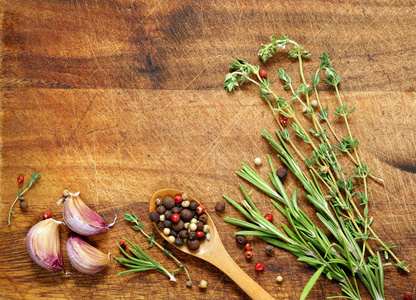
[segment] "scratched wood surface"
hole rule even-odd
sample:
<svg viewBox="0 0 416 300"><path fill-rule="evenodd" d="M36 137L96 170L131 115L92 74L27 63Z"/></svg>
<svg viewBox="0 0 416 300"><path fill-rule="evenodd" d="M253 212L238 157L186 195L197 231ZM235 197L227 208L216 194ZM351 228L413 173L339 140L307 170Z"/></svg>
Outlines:
<svg viewBox="0 0 416 300"><path fill-rule="evenodd" d="M307 75L318 65L317 56L324 51L331 55L333 63L343 78L341 89L343 97L358 108L351 118L351 127L360 140L361 155L385 181L384 185L370 182L371 214L375 217L374 228L384 240L392 240L402 248L396 254L413 265L416 259L415 185L416 181L415 98L415 1L241 1L237 3L229 1L64 1L6 0L1 2L1 75L0 146L1 152L0 217L0 298L5 299L175 299L246 299L245 294L229 279L209 264L174 251L175 255L186 264L195 283L191 289L185 288L186 276L178 275L179 282L171 283L162 274L150 273L115 277L123 269L114 261L102 272L94 276L83 275L76 271L70 276L47 272L36 265L27 254L24 238L30 227L40 220L43 212L49 209L56 219L62 220L61 207L55 205L64 188L81 192L87 204L109 221L115 212L121 217L125 211L135 212L145 223L145 230L151 233L152 225L147 220L148 199L160 188L180 188L204 202L212 214L226 248L240 267L277 299L297 299L306 283L314 271L287 252L276 248L274 257L265 256L265 243L253 237L254 259L245 261L243 250L233 241L236 228L221 221L225 216L240 217L229 205L221 215L214 212L215 203L225 194L240 200L235 172L243 161L252 166L255 156L266 160L266 153L274 153L260 136L261 128L274 129L276 125L268 109L260 99L256 88L251 86L229 95L221 87L231 57L240 57L260 65L256 53L261 43L266 43L271 34L285 33L311 51L313 56L305 65ZM101 250L118 254L117 244L124 236L146 248L147 241L120 218L111 231L87 239ZM19 188L15 180L20 173L28 177L34 171L41 172L42 178L26 196L30 207L23 213L17 205L11 226L6 226L6 213ZM416 278L389 267L386 271L386 299L402 299L405 291L414 289ZM274 86L278 87L278 67L294 73L298 66L284 54L278 54L265 67ZM309 299L322 299L341 294L337 283L321 278L311 292ZM276 225L284 221L265 198L253 192L262 213L274 212ZM173 270L176 266L155 248L148 252ZM262 261L267 269L261 274L254 272L254 263ZM333 91L323 87L322 96L333 104ZM299 184L290 174L285 183L289 190ZM208 281L208 290L200 290L195 284L203 279ZM61 238L63 246L69 234L68 229L61 227ZM300 197L301 206L313 215L314 210ZM277 284L274 279L280 273L284 278L283 284ZM257 169L266 176L268 168L264 165ZM71 269L64 249L64 265ZM362 299L371 299L364 291ZM340 122L336 129L344 130Z"/></svg>

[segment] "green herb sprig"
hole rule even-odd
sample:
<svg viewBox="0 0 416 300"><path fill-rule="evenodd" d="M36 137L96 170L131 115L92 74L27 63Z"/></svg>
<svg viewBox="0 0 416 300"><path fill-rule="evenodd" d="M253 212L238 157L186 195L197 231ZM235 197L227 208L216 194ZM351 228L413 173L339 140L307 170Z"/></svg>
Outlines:
<svg viewBox="0 0 416 300"><path fill-rule="evenodd" d="M129 248L129 249L133 256L129 255L120 245L118 245L120 250L125 257L114 257L116 261L131 269L124 271L120 272L117 276L125 274L134 273L144 271L153 270L159 272L168 276L171 281L176 281L176 279L173 272L172 274L158 262L153 259L148 255L137 245L132 243L125 238L123 239L133 248Z"/></svg>
<svg viewBox="0 0 416 300"><path fill-rule="evenodd" d="M129 222L133 223L132 228L142 233L147 239L149 243L149 245L148 249L149 249L154 245L155 245L160 249L167 255L173 259L178 265L181 270L185 273L188 279L187 285L192 285L192 281L188 271L185 265L178 260L170 251L166 249L158 243L156 242L155 238L156 236L154 232L152 236L149 236L143 229L143 222L139 223L138 218L134 213L131 214L127 212L124 215L124 219ZM177 270L176 270L172 273L174 274Z"/></svg>
<svg viewBox="0 0 416 300"><path fill-rule="evenodd" d="M41 174L39 173L32 173L30 180L27 184L26 188L24 190L20 189L18 193L16 198L10 207L10 208L7 215L7 222L9 226L11 223L11 218L12 214L15 214L15 211L13 210L14 206L18 200L23 200L25 199L23 196L27 191L35 185L37 178L38 180L41 176Z"/></svg>
<svg viewBox="0 0 416 300"><path fill-rule="evenodd" d="M338 88L342 78L331 64L329 56L325 53L319 58L321 62L315 73L311 77L311 84L307 82L303 70L303 58L311 56L306 49L283 34L279 39L275 36L270 37L271 43L262 45L258 53L262 61L266 62L277 50L290 47L289 56L298 59L301 82L296 88L288 73L280 67L279 77L283 84L283 89L290 90L293 98L287 100L277 95L272 89L270 80L260 77L260 68L252 65L241 59L232 59L231 70L225 77L224 88L230 92L248 82L258 86L260 97L267 103L281 130L276 130L278 142L265 130L262 134L277 151L281 160L296 176L305 190L304 194L317 210L317 216L336 240L332 244L322 230L317 228L297 204L296 188L291 201L277 176L269 157L269 164L272 171L269 177L273 187L246 165L237 174L274 199L270 201L288 220L292 229L282 223L284 233L271 228L269 223L264 221L253 203L241 186L245 199L242 207L227 196L223 196L248 218L250 222L229 218L224 219L233 224L251 229L236 234L249 234L257 236L272 244L290 251L300 259L318 270L307 285L302 296L306 296L321 271L329 278L339 280L344 293L348 299L361 299L357 285L356 278L361 280L374 299L384 299L384 267L392 264L382 263L380 253L370 247L368 240L372 239L378 241L386 259L390 256L396 261L396 266L409 273L409 265L398 259L392 251L396 246L382 241L371 227L374 219L370 214L369 205L368 178L383 182L372 174L372 167L361 159L358 149L359 141L353 137L348 118L356 109L343 101ZM326 84L333 86L338 104L332 113L343 119L347 133L346 138L336 133L329 119L329 107L321 102L318 90L322 72ZM299 139L310 146L312 157L304 154L295 144L288 129L283 127L279 120L279 114L292 120L292 130ZM313 128L306 130L295 110L294 101L298 102L302 108L303 115L311 121ZM341 164L338 157L343 154L347 155L356 166L350 174ZM293 155L288 151L290 146L310 170L307 176L301 169ZM348 281L348 277L343 272L345 268L350 271L354 284ZM357 191L356 182L361 180L363 184L363 191ZM330 135L335 136L335 143L331 140ZM322 190L320 184L324 186Z"/></svg>

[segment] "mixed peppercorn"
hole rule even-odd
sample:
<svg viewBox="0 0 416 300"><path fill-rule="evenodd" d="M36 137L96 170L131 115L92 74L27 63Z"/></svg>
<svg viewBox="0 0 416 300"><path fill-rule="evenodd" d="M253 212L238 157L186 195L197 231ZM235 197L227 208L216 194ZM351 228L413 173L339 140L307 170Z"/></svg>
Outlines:
<svg viewBox="0 0 416 300"><path fill-rule="evenodd" d="M205 211L205 207L194 201L190 201L186 194L178 194L173 197L167 196L162 199L158 198L155 200L156 210L150 213L149 218L152 222L156 223L157 228L162 231L164 235L168 236L168 242L179 247L183 245L186 241L187 248L194 251L199 249L201 241L210 239L210 227L206 224L208 217Z"/></svg>

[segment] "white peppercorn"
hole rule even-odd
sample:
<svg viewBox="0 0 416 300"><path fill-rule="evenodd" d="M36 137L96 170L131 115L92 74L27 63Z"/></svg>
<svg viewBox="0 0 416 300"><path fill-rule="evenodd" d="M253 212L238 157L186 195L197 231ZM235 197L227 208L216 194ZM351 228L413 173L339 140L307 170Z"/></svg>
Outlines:
<svg viewBox="0 0 416 300"><path fill-rule="evenodd" d="M276 278L276 281L280 283L283 281L283 277L280 275L279 274Z"/></svg>
<svg viewBox="0 0 416 300"><path fill-rule="evenodd" d="M209 240L210 240L210 233L206 233L206 239Z"/></svg>
<svg viewBox="0 0 416 300"><path fill-rule="evenodd" d="M185 193L184 193L180 196L182 196L182 200L185 201L189 199L188 195Z"/></svg>
<svg viewBox="0 0 416 300"><path fill-rule="evenodd" d="M70 193L66 188L63 192L63 196L66 197L67 197L71 194Z"/></svg>
<svg viewBox="0 0 416 300"><path fill-rule="evenodd" d="M161 222L164 222L165 220L165 216L164 215L160 215L160 217L159 217Z"/></svg>
<svg viewBox="0 0 416 300"><path fill-rule="evenodd" d="M185 208L189 207L190 203L190 201L186 200L185 200L181 202L181 206Z"/></svg>
<svg viewBox="0 0 416 300"><path fill-rule="evenodd" d="M169 236L168 239L167 239L170 244L171 244L175 243L176 238L173 236Z"/></svg>
<svg viewBox="0 0 416 300"><path fill-rule="evenodd" d="M189 226L189 230L192 231L196 231L197 229L197 225L195 223L191 223Z"/></svg>
<svg viewBox="0 0 416 300"><path fill-rule="evenodd" d="M190 222L191 224L195 224L199 221L198 220L194 218L193 219L192 218Z"/></svg>
<svg viewBox="0 0 416 300"><path fill-rule="evenodd" d="M199 288L206 289L207 287L207 281L203 280L201 280L198 286Z"/></svg>
<svg viewBox="0 0 416 300"><path fill-rule="evenodd" d="M255 157L254 163L256 166L260 166L262 163L262 162L261 158L257 157L256 159Z"/></svg>
<svg viewBox="0 0 416 300"><path fill-rule="evenodd" d="M163 231L164 234L168 236L170 233L170 229L168 228L164 228Z"/></svg>
<svg viewBox="0 0 416 300"><path fill-rule="evenodd" d="M318 108L318 101L316 100L312 100L310 103L312 106L316 108L317 106Z"/></svg>
<svg viewBox="0 0 416 300"><path fill-rule="evenodd" d="M187 222L185 224L184 222L184 227L185 229L189 229L190 224L191 223Z"/></svg>
<svg viewBox="0 0 416 300"><path fill-rule="evenodd" d="M203 232L207 233L211 230L210 229L209 225L204 225L203 230Z"/></svg>

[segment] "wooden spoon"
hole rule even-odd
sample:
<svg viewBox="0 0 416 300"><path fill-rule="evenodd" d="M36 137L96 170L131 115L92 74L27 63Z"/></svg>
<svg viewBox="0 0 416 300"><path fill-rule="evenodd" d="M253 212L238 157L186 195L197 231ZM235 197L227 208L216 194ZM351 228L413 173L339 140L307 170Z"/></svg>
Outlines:
<svg viewBox="0 0 416 300"><path fill-rule="evenodd" d="M274 299L267 292L244 272L234 261L227 252L224 247L214 224L208 212L206 212L208 218L206 224L208 224L210 228L210 240L204 240L201 244L199 249L195 251L189 250L185 243L182 247L177 247L173 244L176 248L186 253L207 261L222 271L227 275L249 296L253 299L265 300L268 299ZM150 212L155 211L156 207L155 201L158 197L162 199L167 196L173 197L178 194L183 194L183 191L172 189L164 189L156 192L152 197L150 201ZM161 236L167 240L167 237L156 227ZM200 204L197 200L188 195L190 201L195 201Z"/></svg>

